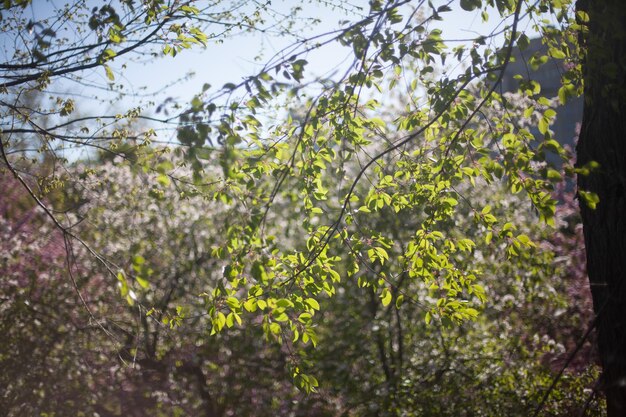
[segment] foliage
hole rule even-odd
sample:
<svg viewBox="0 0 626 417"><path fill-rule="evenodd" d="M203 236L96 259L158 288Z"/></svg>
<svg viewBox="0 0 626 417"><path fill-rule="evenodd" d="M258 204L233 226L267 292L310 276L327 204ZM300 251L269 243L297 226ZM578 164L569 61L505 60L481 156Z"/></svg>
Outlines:
<svg viewBox="0 0 626 417"><path fill-rule="evenodd" d="M538 405L554 371L541 360L561 352L538 319L562 312L566 305L555 293L565 288L551 277L565 274L553 253L539 242L550 234L537 223L557 227L555 189L563 175L547 156L568 157L549 129L556 114L540 85L520 74L518 96L497 92L514 47L526 48L529 38L519 30L525 18L542 34L548 53L535 53L528 63L534 68L551 62L567 62L559 97L563 102L580 91L576 25L571 2L460 1L460 8L488 20L490 14L503 21L502 36L480 37L452 46L435 23L451 11L451 3L438 6L399 1L370 1L369 11L337 31L297 43L289 52L270 59L259 73L216 90L203 89L178 116L176 148L151 147L158 136L138 107L117 115L75 116L75 101L56 99L51 107L40 104L36 91L46 91L55 78L98 67L112 83L117 79L110 63L135 52L176 55L193 44L205 44L209 38L200 28L207 15L231 31L237 8L219 13L178 2L123 3L89 10L83 4L63 11L64 21L29 22L17 4L7 3L2 23L8 33L32 28L33 38L12 37L16 64L5 65L2 153L6 175L12 175L51 220L68 250L67 269L78 277L66 284L78 292L95 330L100 329L96 351L115 351L122 362L140 368L140 374L116 364L115 371L128 389L122 397L106 389L88 403L115 415L132 410L173 406L177 413L240 414L291 410L296 398L303 413L408 414L526 414ZM306 53L332 41L348 47L354 59L342 78L308 84ZM575 371L567 385L571 395L549 404L553 413L564 415L584 402L582 388L594 379L594 371ZM71 143L100 150L100 163L71 163L58 152ZM82 42L77 50L57 35L56 24L79 32ZM245 24L250 31L261 27L269 6L261 6ZM248 380L266 365L270 369L253 388ZM32 147L53 161L46 172ZM305 398L285 381L291 379L302 392L321 394ZM93 383L100 385L106 380L103 368ZM93 367L106 367L108 360L100 356ZM348 357L349 369L335 362ZM541 21L551 15L556 27ZM342 390L336 381L350 382ZM498 319L505 312L511 322Z"/></svg>
<svg viewBox="0 0 626 417"><path fill-rule="evenodd" d="M42 411L76 410L70 401L82 400L81 410L127 414L160 407L166 415L176 409L190 415L207 408L207 400L216 413L248 413L269 414L299 410L306 415L345 412L355 415L403 410L421 415L457 414L456 408L476 407L474 413L526 415L550 380L551 368L544 360L562 358L565 349L553 340L545 318L568 316L562 295L569 286L562 278L567 273L546 249L518 261L502 259L496 247L471 254L474 267L482 270L490 302L476 322L448 328L424 322L425 305L409 303L382 307L374 291L358 288L352 280L342 283L336 296L322 303L323 313L317 325L321 346L306 355L315 362L322 393L306 399L295 393L283 368L291 359L287 351L262 342L262 315L218 336L209 337L210 327L205 305L195 295L218 285L224 268L217 259L207 259L199 246L220 238L219 225L228 215L199 195L182 198L170 183L161 197L143 186L151 176L119 162L95 167L83 191L75 191L84 203L79 214L90 218L89 232L102 235L96 240L107 247L98 249L117 259L126 259L128 285L136 294L131 307L120 295L128 296L102 280L107 274L85 255L81 264L92 278L80 287L104 290L109 294L87 298L93 307L100 300L95 313L110 333L106 335L92 324L87 338L80 330L88 321L68 282L63 280L63 251L57 253L60 270L49 285L65 284L67 295L58 290L48 292L49 300L25 295L35 312L11 315L18 327L8 326L4 334L19 332L22 346L39 346L46 354L39 366L31 365L29 374L45 370L52 361L63 360L72 372L54 374L59 380L53 391L42 387ZM516 218L531 237L539 232L533 215L519 200L500 199L493 212ZM54 332L61 322L65 338L54 340L58 350L49 351L41 337L41 328ZM16 362L12 365L3 360L3 369L21 371L26 356L35 357L32 352L9 354ZM585 367L572 372L564 395L577 384L588 383ZM432 289L406 281L397 290L414 291L427 301ZM23 293L44 287L47 276L38 276L29 284L14 285ZM378 229L405 233L392 216L390 224L378 224ZM458 216L456 227L475 227L469 216ZM554 402L555 414L567 415L568 402ZM577 331L578 321L558 326L556 331ZM54 306L52 317L38 315L37 310ZM31 322L35 314L38 330L25 331L24 325ZM35 384L16 375L11 378L31 388ZM536 267L528 273L523 265L534 258ZM82 391L80 387L93 386L114 388ZM22 297L11 296L12 304L17 308ZM147 316L144 306L158 306ZM3 408L9 410L19 403L17 399ZM36 251L40 237L28 247ZM140 272L147 276L147 285L141 283ZM66 308L56 297L71 302ZM115 383L107 382L113 369ZM36 379L52 381L51 374ZM76 381L76 392L66 381ZM122 385L127 388L120 394L115 387ZM71 320L62 318L65 314L78 316ZM287 229L287 224L277 224L276 229ZM578 394L573 405L585 399ZM138 212L137 205L150 207ZM375 272L365 271L363 279ZM290 405L289 397L299 400ZM81 173L91 168L79 167ZM521 390L522 382L530 385Z"/></svg>
<svg viewBox="0 0 626 417"><path fill-rule="evenodd" d="M530 415L536 408L541 395L551 383L554 370L561 366L567 354L581 337L580 323L589 320L591 311L589 294L586 287L574 297L583 297L587 304L583 311L571 298L562 296L581 288L570 283L575 279L568 260L555 257L555 253L545 248L531 252L528 258L503 259L496 248L485 247L474 252L473 265L481 270L489 301L476 320L457 326L447 327L425 323L425 305L404 303L399 309L394 304L383 308L371 292L368 300L358 289L348 285L324 307L324 322L337 323L328 329L321 328L320 347L317 351L316 361L323 373L322 381L343 381L333 388L348 399L346 406L355 415L471 415ZM578 365L569 367L566 380L561 384L544 411L547 415L571 415L582 409L587 396L583 393L597 377L597 370L590 367L594 356L589 352L577 360ZM502 204L492 210L498 214L513 213L524 232L540 240L543 232L536 224L534 214L523 207L523 201L508 197L499 199ZM428 299L429 289L423 286L418 290L413 283L404 281L399 287L401 292L411 286L424 295L419 299ZM564 230L551 237L563 242L568 232ZM455 226L467 225L469 219L459 216Z"/></svg>
<svg viewBox="0 0 626 417"><path fill-rule="evenodd" d="M241 414L274 415L301 402L308 404L307 411L314 412L321 398L304 401L284 371L288 355L263 341L261 327L253 325L211 338L205 307L197 294L217 282L224 268L198 247L217 237L212 226L226 215L217 210L207 211L206 202L201 196L180 198L172 187L164 198L155 199L153 191L142 186L147 177L125 166L108 163L97 167L92 177L71 194L83 201L78 215L89 215L89 223L80 225L104 247L98 249L125 261L129 280L115 286L102 266L85 253L76 253L73 269L79 290L93 316L86 311L67 276L62 237L52 229L50 238L45 228L37 231L28 229L33 220L44 221L34 208L4 218L2 256L9 261L3 269L3 331L8 342L0 350L3 373L1 383L4 388L2 409L10 415L76 414L93 415L144 415L149 410L156 415L196 415L210 409L214 415ZM2 184L12 185L24 201L30 201L5 175ZM148 206L141 218L137 217L137 204ZM15 210L8 200L3 200L3 210ZM78 176L91 168L76 167ZM145 305L153 306L149 314Z"/></svg>

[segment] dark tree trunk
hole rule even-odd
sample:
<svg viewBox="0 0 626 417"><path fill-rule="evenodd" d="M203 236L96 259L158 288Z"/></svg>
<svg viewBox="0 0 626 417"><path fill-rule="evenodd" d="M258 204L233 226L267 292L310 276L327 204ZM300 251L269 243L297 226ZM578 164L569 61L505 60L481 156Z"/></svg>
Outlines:
<svg viewBox="0 0 626 417"><path fill-rule="evenodd" d="M583 33L581 37L586 53L583 70L585 102L583 120L577 150L577 167L585 167L590 161L596 161L600 166L588 175L578 175L579 190L596 193L600 199L596 209L591 209L581 197L580 204L587 255L587 268L594 305L599 352L603 368L602 389L606 395L609 417L626 416L626 3L622 0L578 0L578 9L589 14L588 33Z"/></svg>

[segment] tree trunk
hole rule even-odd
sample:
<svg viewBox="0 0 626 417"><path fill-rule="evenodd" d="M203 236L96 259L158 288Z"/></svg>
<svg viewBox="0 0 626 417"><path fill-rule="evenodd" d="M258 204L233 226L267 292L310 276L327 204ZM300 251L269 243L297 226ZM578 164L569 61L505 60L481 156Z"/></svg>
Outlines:
<svg viewBox="0 0 626 417"><path fill-rule="evenodd" d="M596 193L600 200L594 210L586 204L584 198L580 198L580 204L587 256L587 268L594 305L599 352L603 368L602 389L606 395L609 417L626 416L626 99L626 4L621 0L589 1L579 0L577 6L580 11L586 11L589 17L587 33L582 32L581 41L586 53L583 68L585 104L582 124L577 150L577 165L580 169L595 160L600 166L587 175L579 174L578 179L579 190Z"/></svg>

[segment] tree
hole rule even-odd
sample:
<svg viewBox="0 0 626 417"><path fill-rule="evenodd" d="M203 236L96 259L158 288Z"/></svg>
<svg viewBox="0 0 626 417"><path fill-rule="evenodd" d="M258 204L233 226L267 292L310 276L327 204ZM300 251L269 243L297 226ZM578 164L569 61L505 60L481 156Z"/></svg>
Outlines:
<svg viewBox="0 0 626 417"><path fill-rule="evenodd" d="M117 286L110 283L107 270L80 247L74 247L72 263L67 262L62 232L54 228L11 177L2 176L2 187L12 192L0 195L0 234L3 238L0 248L2 283L1 328L5 337L0 346L1 385L4 391L0 406L6 416L44 415L49 414L118 416L169 415L283 415L289 412L323 415L329 408L322 397L306 398L296 390L284 366L290 356L275 345L264 343L262 329L252 323L212 337L205 307L198 295L219 281L225 265L205 252L202 247L219 238L214 226L235 213L208 202L199 194L182 197L173 187L145 188L145 182L156 182L157 173L146 174L137 166L124 165L119 159L99 164L82 164L69 168L74 175L85 175L85 180L67 192L67 197L81 202L77 215L90 219L78 226L83 237L88 238L94 249L120 261L129 275L120 275ZM175 163L177 158L168 154L160 163Z"/></svg>
<svg viewBox="0 0 626 417"><path fill-rule="evenodd" d="M80 290L96 319L86 313L66 276L62 245L55 250L59 265L53 269L46 234L20 228L30 224L9 201L0 200L2 209L10 211L0 229L9 236L0 253L10 259L5 288L3 332L11 343L0 346L0 364L5 370L0 385L7 387L2 407L9 416L25 414L95 412L101 415L172 415L284 414L309 415L457 415L461 412L524 415L537 406L543 390L550 384L554 366L564 361L565 352L581 337L578 324L591 311L566 300L571 297L584 304L586 298L570 281L581 277L567 256L580 241L569 237L576 222L570 210L557 213L558 233L542 228L524 197L499 190L490 212L496 217L516 220L517 231L540 243L548 233L551 243L515 258L502 258L499 246L477 242L474 250L458 252L456 258L478 270L489 301L475 321L449 327L424 321L428 303L437 293L420 281L404 278L395 262L362 269L355 278L338 283L335 297L322 301L316 325L319 347L302 349L298 361L313 360L320 392L306 397L296 392L284 367L295 359L287 347L263 341L261 310L243 316L242 323L211 337L211 323L199 294L218 286L229 263L211 256L204 248L224 239L219 225L238 215L240 208L206 200L201 193L180 193L186 186L177 179L186 176L180 155L155 150L154 171L143 172L141 158L128 165L122 157L75 165L67 170L83 181L65 189L67 197L81 203L76 215L86 219L74 231L92 243L92 249L119 261L125 274L117 277L117 286L106 283L107 271L84 252L75 253L74 272L80 279ZM568 367L567 381L561 384L545 407L552 415L569 415L588 399L584 391L597 375L588 358ZM411 232L405 225L419 220L413 212L375 218L364 213L359 219L362 229L385 231L397 241L409 240ZM280 221L267 226L270 232L298 242L298 223L298 201L282 201ZM398 294L419 294L419 304L408 301L382 305L376 293L377 277L384 272ZM465 208L454 214L446 229L471 231L477 226ZM486 203L487 193L466 193L473 205ZM11 187L21 200L32 204L20 187ZM219 178L220 169L212 169L204 178ZM389 258L394 258L402 247L388 248ZM39 252L48 274L40 274ZM31 255L15 256L14 246ZM351 263L346 258L338 270L348 269ZM46 224L40 212L36 218ZM487 130L483 122L477 129Z"/></svg>
<svg viewBox="0 0 626 417"><path fill-rule="evenodd" d="M287 367L297 386L310 393L319 385L307 356L308 344L317 345L322 304L347 281L367 289L382 306L423 305L424 322L446 329L477 319L488 297L483 281L485 273L470 256L492 247L510 259L528 259L538 245L511 219L496 215L493 201L471 198L474 193L497 196L502 186L529 199L540 220L554 226L556 202L551 193L563 177L546 155L568 156L549 128L555 114L539 83L519 73L519 92L527 109L520 118L513 100L498 89L515 47L528 47L528 36L520 30L526 22L542 34L548 53L536 52L528 62L533 67L564 60L571 65L563 72L559 100L581 93L576 30L572 2L543 0L530 5L515 0L460 1L460 12L478 14L484 22L495 15L504 28L460 43L447 42L437 23L452 11L452 2L438 6L401 0L384 2L372 0L368 10L334 31L298 41L268 61L257 74L215 90L203 89L177 117L178 161L168 166L150 147L156 131L134 132L133 121L144 116L136 108L119 115L73 117L73 100L57 100L51 110L23 105L24 87L44 89L57 77L99 67L113 81L112 61L136 51L175 55L188 46L208 40L197 24L213 12L177 2L152 2L144 8L132 1L89 11L81 18L67 11L62 15L85 36L69 47L52 26L27 20L19 10L29 2L14 3L4 26L15 33L24 27L33 30L32 46L15 37L14 55L17 63L4 63L6 96L12 99L1 102L7 116L1 148L5 167L24 186L66 238L78 243L97 260L129 304L138 302L132 286L150 285L144 264L115 258L122 255L104 245L96 249L96 236L58 218L57 212L80 212L81 202L74 200L44 202L43 195L53 189L79 187L91 173L78 176L62 162L48 175L29 170L20 135L35 137L42 152L56 152L50 141L90 145L121 157L146 173L156 173L149 187L155 200L164 199L170 186L183 195L200 195L231 210L222 223L212 224L222 238L204 249L224 271L201 293L212 334L218 334L256 316L267 340L277 342L290 352ZM352 59L343 76L328 80L307 80L307 53L335 41L349 49ZM182 320L184 309L168 317L151 306L160 296L147 297L144 311L156 311L169 322ZM266 6L253 12L252 30L270 9ZM395 93L406 99L392 110L386 104ZM593 189L579 194L589 205L597 203ZM470 219L471 226L455 228L459 214ZM218 16L234 28L233 13L223 12ZM383 219L403 219L401 228L391 228ZM38 192L23 172L37 174ZM129 259L145 259L139 246ZM162 47L160 53L148 48L153 42ZM298 213L295 224L287 213ZM382 116L393 113L392 123ZM391 366L385 375L391 382Z"/></svg>
<svg viewBox="0 0 626 417"><path fill-rule="evenodd" d="M612 1L601 3L578 1L579 19L583 28L581 36L586 51L584 65L585 100L584 115L577 150L579 171L578 180L579 188L586 193L592 193L598 204L591 205L581 204L587 254L587 267L594 303L598 333L598 342L604 370L602 385L607 396L608 416L620 416L626 413L626 325L623 312L626 306L625 269L623 252L625 232L622 217L624 210L624 180L626 173L624 139L624 122L622 114L626 97L624 88L626 41L626 34L621 23L626 16L622 3Z"/></svg>

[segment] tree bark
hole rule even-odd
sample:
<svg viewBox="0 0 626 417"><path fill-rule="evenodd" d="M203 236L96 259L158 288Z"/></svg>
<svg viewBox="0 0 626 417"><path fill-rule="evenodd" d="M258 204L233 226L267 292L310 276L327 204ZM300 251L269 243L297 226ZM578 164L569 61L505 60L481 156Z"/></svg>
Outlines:
<svg viewBox="0 0 626 417"><path fill-rule="evenodd" d="M596 193L600 200L594 210L580 197L580 203L587 257L587 270L593 299L599 350L603 371L601 387L606 396L608 417L626 416L626 99L626 6L622 0L589 1L577 0L578 11L585 11L590 18L585 25L589 32L581 32L581 39L585 54L583 65L584 91L585 100L583 118L577 149L577 166L582 169L594 160L600 166L587 175L579 172L578 179L579 190Z"/></svg>

